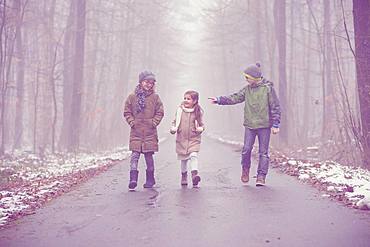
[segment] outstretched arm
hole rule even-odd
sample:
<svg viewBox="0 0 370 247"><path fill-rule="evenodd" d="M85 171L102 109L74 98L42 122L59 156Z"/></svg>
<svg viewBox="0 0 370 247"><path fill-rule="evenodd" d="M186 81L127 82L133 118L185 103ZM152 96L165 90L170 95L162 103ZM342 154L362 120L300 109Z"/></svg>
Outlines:
<svg viewBox="0 0 370 247"><path fill-rule="evenodd" d="M211 97L207 98L214 104L225 105L231 105L240 103L245 101L245 88L244 88L239 91L239 92L232 94L228 96Z"/></svg>

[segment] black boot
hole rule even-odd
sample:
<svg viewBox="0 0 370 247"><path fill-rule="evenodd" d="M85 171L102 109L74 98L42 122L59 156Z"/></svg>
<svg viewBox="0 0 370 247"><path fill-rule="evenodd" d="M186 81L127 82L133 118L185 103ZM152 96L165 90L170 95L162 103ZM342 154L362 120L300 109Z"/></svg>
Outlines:
<svg viewBox="0 0 370 247"><path fill-rule="evenodd" d="M137 185L138 177L138 170L130 170L130 176L129 189L135 189Z"/></svg>
<svg viewBox="0 0 370 247"><path fill-rule="evenodd" d="M155 183L154 175L154 171L155 170L151 171L146 170L146 181L144 185L142 186L145 188L152 188Z"/></svg>

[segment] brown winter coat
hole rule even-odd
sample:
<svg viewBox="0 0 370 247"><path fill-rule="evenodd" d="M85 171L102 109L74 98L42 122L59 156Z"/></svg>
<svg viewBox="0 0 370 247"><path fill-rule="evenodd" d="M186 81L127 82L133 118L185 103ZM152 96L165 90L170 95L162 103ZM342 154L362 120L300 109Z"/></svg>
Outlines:
<svg viewBox="0 0 370 247"><path fill-rule="evenodd" d="M164 116L164 112L163 105L158 94L153 93L145 98L145 107L143 111L137 114L137 96L134 94L129 95L125 103L124 110L124 116L126 120L131 127L130 135L129 150L133 151L142 152L154 152L158 151L158 140L157 127Z"/></svg>
<svg viewBox="0 0 370 247"><path fill-rule="evenodd" d="M202 133L194 131L196 130L195 120L196 120L194 112L184 112L183 110L181 117L180 125L179 126L177 130L176 143L176 153L180 155L188 155L193 152L199 152L200 148L201 138L201 134Z"/></svg>

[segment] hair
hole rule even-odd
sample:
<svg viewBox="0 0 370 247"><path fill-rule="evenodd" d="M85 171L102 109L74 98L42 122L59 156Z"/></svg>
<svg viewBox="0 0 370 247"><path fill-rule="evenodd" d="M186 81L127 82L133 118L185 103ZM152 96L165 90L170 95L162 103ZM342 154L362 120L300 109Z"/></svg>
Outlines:
<svg viewBox="0 0 370 247"><path fill-rule="evenodd" d="M185 92L184 95L188 95L193 99L191 100L195 101L194 107L194 111L197 122L198 120L199 125L203 125L202 118L203 114L203 110L199 104L199 93L193 90L189 90Z"/></svg>

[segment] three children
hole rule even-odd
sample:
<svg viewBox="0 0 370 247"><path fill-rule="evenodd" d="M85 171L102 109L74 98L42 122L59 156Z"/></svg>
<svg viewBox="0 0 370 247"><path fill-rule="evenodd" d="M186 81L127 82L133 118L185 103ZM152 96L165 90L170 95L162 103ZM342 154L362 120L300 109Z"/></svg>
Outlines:
<svg viewBox="0 0 370 247"><path fill-rule="evenodd" d="M211 103L222 105L231 105L244 102L244 121L245 131L241 162L242 167L241 182L248 183L251 163L251 152L257 135L259 143L259 160L257 172L256 186L264 186L269 166L269 157L268 152L270 137L270 133L277 134L279 130L281 112L278 98L271 82L263 78L259 63L247 67L244 71L244 75L248 84L238 92L228 96L210 97ZM131 128L129 149L132 151L130 163L130 176L129 189L135 189L137 185L138 173L138 161L141 153L144 154L147 167L144 188L152 188L155 183L153 154L158 150L158 144L157 127L164 115L163 105L158 95L154 92L155 76L151 71L145 71L139 74L139 82L133 94L129 95L125 103L124 116ZM169 133L176 134L176 152L181 164L181 186L188 186L188 163L190 167L193 187L197 187L201 180L198 169L198 154L200 149L201 135L204 130L203 111L199 104L199 93L192 90L185 92L183 101L177 111Z"/></svg>

